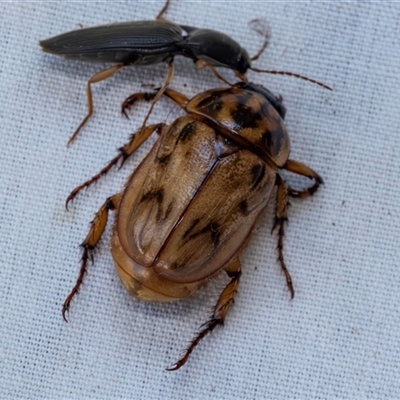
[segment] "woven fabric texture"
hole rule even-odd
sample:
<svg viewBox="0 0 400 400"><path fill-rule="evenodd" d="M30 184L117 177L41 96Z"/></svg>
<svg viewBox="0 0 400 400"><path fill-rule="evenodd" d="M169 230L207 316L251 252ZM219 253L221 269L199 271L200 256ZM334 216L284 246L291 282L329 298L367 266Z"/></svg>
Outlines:
<svg viewBox="0 0 400 400"><path fill-rule="evenodd" d="M210 1L194 2L173 0L166 17L181 24L216 29L233 37L253 55L258 51L263 39L247 25L256 17L269 26L272 34L269 46L254 67L300 73L334 87L332 92L299 79L249 72L249 79L264 85L282 98L287 109L286 125L291 137L291 158L303 162L321 174L325 183L312 198L292 201L283 249L297 292L292 301L276 258L276 236L270 234L274 215L267 210L242 258L243 272L239 293L224 325L203 340L182 369L171 373L164 370L175 362L209 314L227 280L222 276L187 300L169 304L143 303L129 296L117 276L109 249L113 216L98 248L81 291L72 303L68 325L62 320L61 307L79 272L80 248L94 214L108 197L118 191L157 138L151 137L120 170L116 169L76 198L67 213L63 203L72 189L97 172L116 155L116 151L141 124L149 106L141 103L129 112L129 121L120 115L120 105L129 94L161 85L166 75L166 65L123 69L110 79L93 86L95 114L69 148L65 145L87 110L85 88L88 78L105 66L68 61L42 52L37 41L70 30L124 20L153 20L163 2L2 2L0 17L1 56L0 61L0 294L0 398L97 399L223 399L400 398L400 217L400 111L400 3L390 2L326 2ZM177 57L172 87L190 96L211 88L224 86L210 71L196 69L190 60ZM172 122L182 111L168 100L161 100L156 106L149 122ZM310 185L310 181L285 174L285 179L298 186ZM232 71L219 70L229 81L236 81Z"/></svg>

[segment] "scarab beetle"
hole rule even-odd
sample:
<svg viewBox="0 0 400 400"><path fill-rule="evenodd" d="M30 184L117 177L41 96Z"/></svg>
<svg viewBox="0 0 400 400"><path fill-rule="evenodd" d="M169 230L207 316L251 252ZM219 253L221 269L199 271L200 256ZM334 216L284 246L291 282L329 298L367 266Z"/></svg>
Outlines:
<svg viewBox="0 0 400 400"><path fill-rule="evenodd" d="M74 190L66 201L72 200L81 189L90 185L101 177L119 160L125 161L155 130L161 135L148 154L132 174L123 190L107 199L98 212L82 245L83 251L81 270L76 284L63 305L63 317L69 310L71 301L81 285L88 261L105 228L109 210L116 210L116 220L113 230L111 250L117 271L126 289L140 300L151 301L175 301L188 297L224 270L231 279L222 292L211 317L204 325L183 356L170 370L178 369L186 362L193 349L206 334L222 323L234 299L241 275L240 254L246 247L258 219L276 190L275 220L274 227L278 227L278 259L285 274L288 287L293 298L294 293L292 281L283 259L283 238L289 197L306 197L314 193L322 182L321 176L300 162L289 159L290 147L289 137L283 121L285 110L279 99L266 89L254 84L240 82L232 87L209 90L191 98L167 88L165 94L185 110L187 115L178 118L169 126L162 123L148 126L139 130L121 150L119 155L97 175ZM281 168L314 180L313 185L301 191L293 189L284 182L279 173Z"/></svg>
<svg viewBox="0 0 400 400"><path fill-rule="evenodd" d="M219 79L229 84L213 67L225 67L233 70L242 81L247 81L245 74L249 68L254 71L293 76L310 81L331 90L327 85L298 74L284 71L262 70L252 67L251 62L258 59L268 44L268 34L264 32L265 40L259 52L251 58L247 51L228 35L214 30L176 24L162 18L169 5L168 0L155 21L138 21L119 23L76 30L59 35L39 42L44 51L64 57L68 59L92 62L109 62L117 64L97 73L90 78L87 84L88 113L70 139L70 144L93 113L93 105L91 89L91 84L105 80L123 67L128 65L145 66L164 62L168 63L168 72L164 85L160 88L144 121L144 127L155 103L161 96L172 80L174 72L173 61L175 56L183 56L192 59L198 67L209 67ZM122 108L123 114L131 101L131 95L123 104Z"/></svg>

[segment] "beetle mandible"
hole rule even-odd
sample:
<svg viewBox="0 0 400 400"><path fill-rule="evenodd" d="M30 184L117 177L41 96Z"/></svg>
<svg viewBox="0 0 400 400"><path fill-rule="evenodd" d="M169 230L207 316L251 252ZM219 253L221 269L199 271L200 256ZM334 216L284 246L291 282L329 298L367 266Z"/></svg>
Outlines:
<svg viewBox="0 0 400 400"><path fill-rule="evenodd" d="M202 338L223 322L235 296L241 275L240 254L246 247L259 217L271 199L276 187L276 196L274 228L278 228L278 260L285 275L289 292L294 296L292 280L283 258L283 245L284 229L290 197L306 197L314 193L323 181L317 173L302 163L289 159L290 141L283 119L286 111L279 99L266 89L251 83L239 82L231 87L209 90L190 99L182 94L167 88L164 93L186 111L186 115L178 118L169 126L159 123L140 129L120 151L119 155L98 174L75 189L67 199L67 204L79 191L95 182L120 160L124 161L155 131L161 135L148 154L129 178L124 190L108 198L97 213L86 238L82 243L83 253L79 277L73 289L65 301L62 312L65 320L73 297L78 292L87 268L87 263L105 228L110 210L115 210L117 214L112 236L111 251L117 271L126 289L138 299L148 301L175 301L188 297L224 270L231 279L220 295L211 317L202 327L181 359L168 370L175 370L185 364L194 348ZM310 178L315 182L305 190L296 190L284 182L279 173L282 169ZM143 94L138 94L136 98L144 98Z"/></svg>
<svg viewBox="0 0 400 400"><path fill-rule="evenodd" d="M292 72L271 70L263 70L252 67L251 63L259 58L268 44L269 35L260 28L256 30L266 36L263 45L255 56L250 57L246 49L226 34L218 31L176 24L162 18L168 7L171 0L167 0L155 21L136 21L112 24L75 30L39 42L44 51L64 57L68 59L92 62L109 62L117 64L93 75L89 80L86 87L88 108L88 112L68 142L70 144L93 113L93 103L91 85L109 78L122 68L129 65L143 66L166 62L168 66L168 72L164 83L154 98L151 106L143 123L144 127L151 113L155 103L159 100L172 80L174 73L173 61L175 56L182 56L192 59L199 68L208 67L221 80L229 84L217 71L214 67L223 67L232 69L241 80L247 82L246 73L249 69L258 72L294 76L311 82L331 90L329 86L310 78ZM132 95L123 102L122 111L126 117L125 109L132 103Z"/></svg>

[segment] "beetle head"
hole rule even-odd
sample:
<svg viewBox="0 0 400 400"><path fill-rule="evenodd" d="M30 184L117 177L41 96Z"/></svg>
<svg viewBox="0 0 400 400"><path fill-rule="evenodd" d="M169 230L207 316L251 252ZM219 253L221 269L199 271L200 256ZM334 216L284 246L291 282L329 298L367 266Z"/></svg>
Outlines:
<svg viewBox="0 0 400 400"><path fill-rule="evenodd" d="M251 60L247 50L241 47L240 53L239 53L237 62L236 69L240 74L245 74L247 71L251 66Z"/></svg>
<svg viewBox="0 0 400 400"><path fill-rule="evenodd" d="M177 45L182 49L185 56L192 58L194 61L203 60L212 66L229 68L243 74L250 68L251 62L250 58L246 50L239 45L235 40L221 32L208 29L200 29L188 27L184 27L187 32L187 36Z"/></svg>

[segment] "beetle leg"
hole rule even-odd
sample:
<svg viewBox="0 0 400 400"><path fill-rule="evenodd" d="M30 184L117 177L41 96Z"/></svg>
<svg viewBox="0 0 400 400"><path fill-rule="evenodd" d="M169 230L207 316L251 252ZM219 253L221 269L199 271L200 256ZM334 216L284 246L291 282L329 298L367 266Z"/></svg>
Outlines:
<svg viewBox="0 0 400 400"><path fill-rule="evenodd" d="M162 96L172 80L174 73L174 67L171 61L168 65L168 70L167 77L165 81L163 86L159 89L155 97L153 98L152 103L141 127L145 127L147 121L150 116L155 104L161 97Z"/></svg>
<svg viewBox="0 0 400 400"><path fill-rule="evenodd" d="M133 94L126 99L123 103L121 108L121 112L128 118L126 113L126 109L129 109L136 101L141 100L149 101L153 100L156 96L158 92L139 92ZM164 91L163 95L171 99L182 108L185 109L190 100L183 94L174 90L168 88Z"/></svg>
<svg viewBox="0 0 400 400"><path fill-rule="evenodd" d="M124 66L124 64L118 64L114 66L105 70L99 72L93 75L89 80L87 84L86 90L87 94L88 112L87 114L69 140L67 145L70 145L74 140L81 129L86 123L90 117L93 113L93 101L91 88L91 84L99 82L104 80L112 76L116 72Z"/></svg>
<svg viewBox="0 0 400 400"><path fill-rule="evenodd" d="M204 60L197 60L195 63L197 67L201 69L201 68L208 67L214 74L218 79L222 81L229 86L233 87L233 84L228 81L221 75L218 72L213 66L206 61Z"/></svg>
<svg viewBox="0 0 400 400"><path fill-rule="evenodd" d="M87 263L90 257L93 263L93 251L100 239L106 226L108 218L108 211L117 209L119 205L123 193L118 193L108 198L96 214L94 219L91 224L91 227L87 236L81 245L83 251L81 261L81 266L78 278L72 290L64 302L62 310L62 314L65 321L68 322L66 315L69 311L70 305L73 298L78 292L82 283L87 270Z"/></svg>
<svg viewBox="0 0 400 400"><path fill-rule="evenodd" d="M186 107L190 100L183 94L174 90L167 88L164 94L164 95L168 97L173 100L176 104L180 106L181 108L186 109Z"/></svg>
<svg viewBox="0 0 400 400"><path fill-rule="evenodd" d="M275 211L275 218L273 227L272 232L279 226L278 235L278 243L277 247L278 253L278 261L285 276L288 288L291 294L291 298L293 299L294 293L293 283L289 272L284 261L283 250L284 226L288 219L287 216L287 209L290 204L288 200L288 187L279 175L276 175L276 181L277 189Z"/></svg>
<svg viewBox="0 0 400 400"><path fill-rule="evenodd" d="M150 101L154 99L156 97L157 93L156 91L152 92L141 92L135 93L126 98L122 104L121 109L121 113L128 119L129 119L128 115L126 111L130 109L136 101L142 101L140 100Z"/></svg>
<svg viewBox="0 0 400 400"><path fill-rule="evenodd" d="M283 168L287 170L296 174L304 176L314 180L314 184L310 187L303 190L299 191L288 186L288 195L292 197L298 197L302 198L307 197L311 195L316 192L321 183L323 185L323 181L319 174L314 171L306 165L294 160L288 160Z"/></svg>
<svg viewBox="0 0 400 400"><path fill-rule="evenodd" d="M78 186L71 192L67 198L66 203L66 207L68 211L68 203L74 199L81 190L90 186L97 181L103 176L115 165L121 160L120 169L125 161L136 149L140 147L143 142L147 140L150 135L156 130L159 135L166 124L160 123L148 126L140 130L136 133L131 136L129 142L119 149L119 154L115 157L98 173L88 180L82 184Z"/></svg>
<svg viewBox="0 0 400 400"><path fill-rule="evenodd" d="M191 353L201 340L209 333L213 331L216 326L223 325L226 315L230 307L234 302L234 298L238 287L241 274L241 267L239 258L237 257L230 261L225 269L229 277L232 278L221 294L215 307L214 308L213 314L210 319L202 325L202 328L190 345L182 358L167 370L172 371L176 370L183 366L187 361Z"/></svg>
<svg viewBox="0 0 400 400"><path fill-rule="evenodd" d="M156 20L165 20L165 17L164 19L163 15L167 10L169 6L170 0L167 0L165 4L159 13L156 18Z"/></svg>

